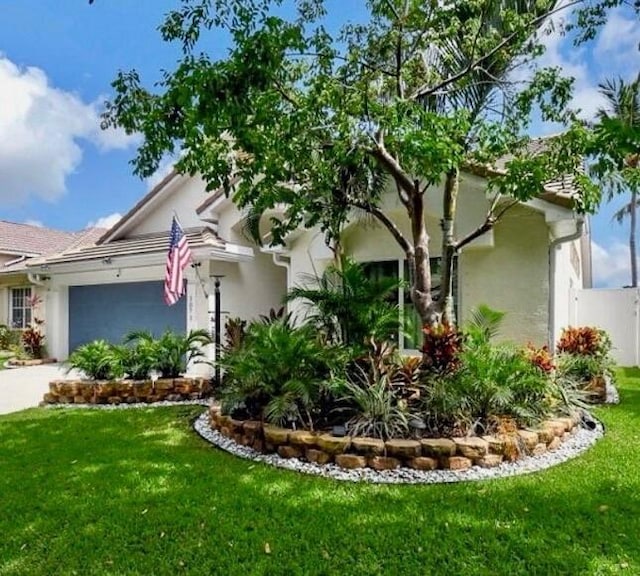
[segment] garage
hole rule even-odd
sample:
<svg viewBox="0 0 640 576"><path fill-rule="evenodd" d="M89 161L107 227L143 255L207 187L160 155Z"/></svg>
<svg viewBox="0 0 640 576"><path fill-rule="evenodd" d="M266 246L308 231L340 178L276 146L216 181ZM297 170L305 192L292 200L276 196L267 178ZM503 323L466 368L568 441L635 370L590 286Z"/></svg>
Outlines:
<svg viewBox="0 0 640 576"><path fill-rule="evenodd" d="M113 343L119 343L125 334L133 330L149 330L156 336L168 329L178 332L186 332L186 298L181 298L174 306L167 306L163 299L163 281L158 281L77 286L69 286L69 348L70 352L79 346L96 339L103 339Z"/></svg>

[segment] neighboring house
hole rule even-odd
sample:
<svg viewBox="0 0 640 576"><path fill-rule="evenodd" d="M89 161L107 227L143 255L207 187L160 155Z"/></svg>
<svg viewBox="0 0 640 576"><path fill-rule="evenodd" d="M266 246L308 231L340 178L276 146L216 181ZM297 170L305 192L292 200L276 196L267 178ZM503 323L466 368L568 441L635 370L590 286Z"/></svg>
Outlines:
<svg viewBox="0 0 640 576"><path fill-rule="evenodd" d="M235 315L249 320L281 304L288 289L321 271L333 260L320 230L300 230L290 236L285 247L271 249L254 245L243 235L244 215L221 191L207 193L202 179L171 173L92 246L72 247L56 255L25 263L33 281L42 283L47 291L47 308L54 332L49 335L50 351L61 359L81 343L102 337L116 342L131 329L149 329L157 333L169 327L178 331L212 327L214 276L221 276L221 311L224 318ZM493 230L462 250L457 262L456 303L459 319L464 322L472 308L483 303L507 313L501 336L519 342L541 345L555 340L560 328L568 324L568 307L571 288L590 286L590 248L587 223L575 218L567 191L549 189L538 199L514 207ZM358 261L367 262L372 273L406 276L402 252L383 227L354 220L345 228L343 242L346 251ZM162 288L172 215L178 216L190 242L194 264L186 270L187 296L171 307L164 305ZM462 183L459 201L458 234L466 233L484 220L489 204L485 191L486 181L480 176L466 174ZM427 193L428 229L435 235L431 239L432 263L437 284L437 268L441 242L439 234L440 204L438 189ZM403 208L392 192L385 198L384 211L408 234L408 224ZM292 303L289 309L300 316L306 309L299 303ZM403 290L397 295L400 306L410 305ZM414 347L410 340L399 340L405 349Z"/></svg>
<svg viewBox="0 0 640 576"><path fill-rule="evenodd" d="M18 329L24 329L30 325L34 317L34 311L31 306L32 298L38 296L41 302L35 312L39 318L46 321L45 328L47 337L56 339L58 328L53 326L47 313L48 285L42 281L42 277L35 275L26 265L41 261L41 258L75 247L93 243L105 230L95 228L73 233L25 224L0 221L0 323Z"/></svg>

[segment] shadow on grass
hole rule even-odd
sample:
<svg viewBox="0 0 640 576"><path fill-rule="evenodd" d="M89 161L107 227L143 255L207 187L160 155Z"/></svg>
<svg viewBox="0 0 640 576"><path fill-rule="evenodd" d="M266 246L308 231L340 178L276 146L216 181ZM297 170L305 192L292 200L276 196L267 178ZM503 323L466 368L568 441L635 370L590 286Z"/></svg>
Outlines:
<svg viewBox="0 0 640 576"><path fill-rule="evenodd" d="M189 428L199 408L117 411L29 411L0 421L0 534L0 574L249 574L587 574L640 573L640 543L636 537L640 514L637 434L624 405L602 409L610 426L626 443L607 437L582 458L537 475L480 483L428 486L376 486L341 483L273 469L236 458L211 447ZM623 381L623 400L640 405L638 386Z"/></svg>

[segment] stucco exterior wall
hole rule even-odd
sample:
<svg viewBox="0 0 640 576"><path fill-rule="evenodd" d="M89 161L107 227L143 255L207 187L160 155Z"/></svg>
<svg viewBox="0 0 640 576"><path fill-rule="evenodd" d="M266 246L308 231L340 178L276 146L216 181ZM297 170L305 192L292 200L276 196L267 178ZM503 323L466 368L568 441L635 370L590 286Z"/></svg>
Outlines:
<svg viewBox="0 0 640 576"><path fill-rule="evenodd" d="M555 293L554 310L554 320L550 337L553 343L557 342L562 329L571 324L571 309L574 305L574 298L573 291L583 287L583 280L581 272L581 250L580 239L574 241L563 243L554 248L555 256L555 276L553 289Z"/></svg>
<svg viewBox="0 0 640 576"><path fill-rule="evenodd" d="M459 268L461 318L464 323L469 317L469 312L482 303L492 308L506 312L498 339L523 344L530 342L536 345L547 344L548 332L549 278L548 269L548 228L543 214L525 207L518 206L512 209L502 221L498 223L494 231L495 245L493 249L468 249L461 252Z"/></svg>

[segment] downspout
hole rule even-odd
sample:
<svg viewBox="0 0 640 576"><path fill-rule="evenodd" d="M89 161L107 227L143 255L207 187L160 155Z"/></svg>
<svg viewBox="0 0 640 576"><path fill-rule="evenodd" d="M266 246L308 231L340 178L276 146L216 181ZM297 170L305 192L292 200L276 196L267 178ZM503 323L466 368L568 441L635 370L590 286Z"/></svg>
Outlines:
<svg viewBox="0 0 640 576"><path fill-rule="evenodd" d="M557 238L552 241L549 246L549 307L548 334L549 350L553 352L555 345L555 335L554 331L555 313L556 304L555 299L556 260L556 248L561 244L580 239L583 233L585 224L585 220L584 216L578 216L576 223L576 231L568 235Z"/></svg>
<svg viewBox="0 0 640 576"><path fill-rule="evenodd" d="M13 260L9 261L5 263L4 264L5 267L9 267L16 264L20 263L26 260L28 256L24 255L23 255Z"/></svg>

